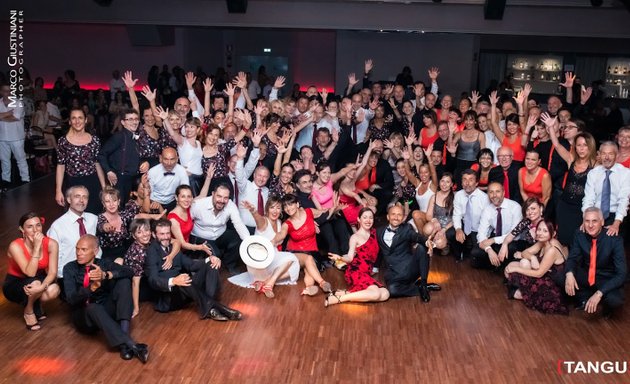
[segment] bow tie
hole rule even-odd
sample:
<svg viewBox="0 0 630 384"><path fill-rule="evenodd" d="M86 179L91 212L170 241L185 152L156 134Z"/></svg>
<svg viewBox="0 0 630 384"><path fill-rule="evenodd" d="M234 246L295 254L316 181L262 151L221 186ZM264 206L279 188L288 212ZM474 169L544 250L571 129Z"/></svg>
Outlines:
<svg viewBox="0 0 630 384"><path fill-rule="evenodd" d="M133 140L137 140L139 139L139 135L134 133L133 135L132 133L132 136Z"/></svg>
<svg viewBox="0 0 630 384"><path fill-rule="evenodd" d="M389 227L386 227L386 231L394 233L396 233L398 229L393 229Z"/></svg>
<svg viewBox="0 0 630 384"><path fill-rule="evenodd" d="M173 176L176 174L173 172L164 172L164 176Z"/></svg>

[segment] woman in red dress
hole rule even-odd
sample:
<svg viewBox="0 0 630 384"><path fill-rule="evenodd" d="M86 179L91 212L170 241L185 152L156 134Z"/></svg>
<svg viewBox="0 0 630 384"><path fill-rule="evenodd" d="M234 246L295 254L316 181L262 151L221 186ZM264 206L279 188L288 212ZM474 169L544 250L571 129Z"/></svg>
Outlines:
<svg viewBox="0 0 630 384"><path fill-rule="evenodd" d="M549 172L540 166L540 154L532 149L526 153L525 162L525 166L519 170L519 179L518 177L520 191L523 201L525 201L531 197L537 198L539 200L546 206L551 196L552 186L551 176L550 176Z"/></svg>
<svg viewBox="0 0 630 384"><path fill-rule="evenodd" d="M318 292L317 283L322 290L327 293L333 292L331 284L323 279L318 269L313 256L319 252L316 240L316 227L314 219L318 217L323 213L328 213L328 211L313 210L309 208L305 209L301 207L296 196L292 194L287 194L282 199L282 206L288 218L282 225L280 230L271 241L274 246L281 244L288 235L289 237L287 244L286 251L294 254L297 258L304 271L304 280L306 288L303 290L302 295L314 296Z"/></svg>
<svg viewBox="0 0 630 384"><path fill-rule="evenodd" d="M330 252L329 256L333 261L340 260L347 263L347 267L345 271L345 279L348 286L348 290L338 290L328 296L324 303L325 307L344 302L379 302L386 301L389 297L389 292L381 283L377 281L371 276L371 272L378 255L379 249L378 243L376 237L376 231L373 227L374 215L373 211L368 208L363 208L359 214L359 230L349 239L349 251L347 255L341 256Z"/></svg>

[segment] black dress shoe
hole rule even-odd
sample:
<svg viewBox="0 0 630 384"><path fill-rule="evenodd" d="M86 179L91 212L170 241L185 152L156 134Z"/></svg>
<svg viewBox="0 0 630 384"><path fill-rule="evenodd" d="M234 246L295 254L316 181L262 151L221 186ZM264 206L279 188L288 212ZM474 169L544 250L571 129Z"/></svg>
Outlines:
<svg viewBox="0 0 630 384"><path fill-rule="evenodd" d="M139 343L133 346L133 352L136 357L144 364L148 361L149 355L148 345Z"/></svg>
<svg viewBox="0 0 630 384"><path fill-rule="evenodd" d="M124 360L131 360L134 356L134 352L131 348L126 345L122 345L120 348L120 357Z"/></svg>
<svg viewBox="0 0 630 384"><path fill-rule="evenodd" d="M242 313L237 310L228 307L222 304L218 303L217 302L216 307L217 309L230 320L238 320L242 319Z"/></svg>
<svg viewBox="0 0 630 384"><path fill-rule="evenodd" d="M213 307L209 311L206 317L212 320L219 321L228 321L228 318L222 314L219 310Z"/></svg>
<svg viewBox="0 0 630 384"><path fill-rule="evenodd" d="M428 287L425 285L421 286L420 285L419 291L420 289L420 297L423 302L428 303L430 300L430 295Z"/></svg>
<svg viewBox="0 0 630 384"><path fill-rule="evenodd" d="M439 291L441 290L441 286L439 284L435 283L427 283L427 287L429 291Z"/></svg>
<svg viewBox="0 0 630 384"><path fill-rule="evenodd" d="M576 310L584 310L586 305L586 301L582 301L578 303L575 307Z"/></svg>

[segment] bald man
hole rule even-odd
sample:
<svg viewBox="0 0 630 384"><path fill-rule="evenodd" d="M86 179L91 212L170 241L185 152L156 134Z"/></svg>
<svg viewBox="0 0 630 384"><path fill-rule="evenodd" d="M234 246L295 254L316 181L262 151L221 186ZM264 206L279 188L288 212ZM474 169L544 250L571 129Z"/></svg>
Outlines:
<svg viewBox="0 0 630 384"><path fill-rule="evenodd" d="M97 237L88 234L81 237L76 244L76 260L65 265L63 287L67 301L72 308L71 317L74 326L79 332L91 334L101 330L104 334L110 347L117 347L120 351L121 358L128 361L135 356L145 364L149 356L148 345L136 343L129 335L129 329L132 311L131 279L133 272L128 268L106 260L95 259L99 249Z"/></svg>
<svg viewBox="0 0 630 384"><path fill-rule="evenodd" d="M168 211L172 210L175 206L175 191L178 186L184 184L188 185L189 179L186 170L182 165L178 164L178 155L176 150L167 146L162 151L159 164L151 168L148 172L149 183L151 188L151 200L158 202Z"/></svg>

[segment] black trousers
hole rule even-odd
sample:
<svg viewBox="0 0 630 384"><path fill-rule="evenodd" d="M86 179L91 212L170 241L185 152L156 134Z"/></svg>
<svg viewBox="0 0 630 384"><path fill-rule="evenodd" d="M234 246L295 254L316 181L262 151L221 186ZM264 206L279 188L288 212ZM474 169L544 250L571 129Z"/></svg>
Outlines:
<svg viewBox="0 0 630 384"><path fill-rule="evenodd" d="M477 232L472 232L465 237L465 241L462 243L456 240L456 230L452 227L447 230L446 235L447 240L450 248L452 252L456 259L462 259L465 257L470 257L471 251L477 242Z"/></svg>
<svg viewBox="0 0 630 384"><path fill-rule="evenodd" d="M377 215L381 215L387 212L387 207L389 203L393 199L393 194L391 190L386 190L382 188L377 188L372 192L368 192L377 199Z"/></svg>
<svg viewBox="0 0 630 384"><path fill-rule="evenodd" d="M121 210L124 208L130 196L130 195L134 181L139 175L121 174L116 171L117 179L117 183L114 187L120 192L120 204L119 206ZM96 195L95 197L97 200L98 198ZM92 199L92 196L89 197Z"/></svg>
<svg viewBox="0 0 630 384"><path fill-rule="evenodd" d="M325 243L323 246L324 253L330 252L338 254L347 254L350 235L348 224L345 218L335 216L319 225L320 232L319 237L324 239Z"/></svg>
<svg viewBox="0 0 630 384"><path fill-rule="evenodd" d="M414 262L410 264L410 269L406 276L390 276L388 270L385 274L385 279L386 285L391 297L402 297L419 296L420 292L419 287L415 284L419 277L422 284L426 284L430 265L430 257L428 256L424 247L420 245L408 256L413 257Z"/></svg>
<svg viewBox="0 0 630 384"><path fill-rule="evenodd" d="M190 242L194 244L201 244L206 242L216 256L220 258L225 266L231 273L239 270L241 262L239 251L241 240L235 229L227 229L224 233L215 240L208 240L192 235L190 237ZM195 257L208 257L204 252L195 252Z"/></svg>
<svg viewBox="0 0 630 384"><path fill-rule="evenodd" d="M481 249L478 244L475 244L471 251L470 255L471 259L471 266L474 268L493 269L502 271L510 262L514 261L513 254L508 253L507 257L503 260L499 266L494 266L490 261L488 254L485 250ZM497 254L501 248L501 244L492 244L491 247Z"/></svg>
<svg viewBox="0 0 630 384"><path fill-rule="evenodd" d="M205 317L211 308L216 306L215 298L219 294L221 285L218 269L213 269L208 263L204 263L201 269L192 274L192 284L189 286L174 286L171 292L165 293L171 295L170 300L170 305L169 312L183 308L192 300L196 304L200 317Z"/></svg>
<svg viewBox="0 0 630 384"><path fill-rule="evenodd" d="M88 303L85 307L75 309L72 314L72 321L76 329L81 332L91 334L95 333L99 330L103 331L106 339L110 347L115 347L124 344L128 346L133 346L134 342L129 336L121 330L119 321L131 319L133 308L131 289L131 279L126 278L105 282L108 286L110 293L105 301L100 303Z"/></svg>
<svg viewBox="0 0 630 384"><path fill-rule="evenodd" d="M588 282L588 269L576 268L573 273L579 288L576 292L575 299L579 303L586 301L594 294L605 281L600 280L596 280L595 285L590 286ZM602 303L612 309L620 307L624 302L625 295L623 287L620 287L609 292L602 297L601 303ZM564 291L564 285L566 281L566 275L563 274L560 283L562 284L560 288Z"/></svg>

